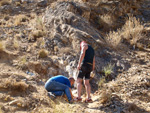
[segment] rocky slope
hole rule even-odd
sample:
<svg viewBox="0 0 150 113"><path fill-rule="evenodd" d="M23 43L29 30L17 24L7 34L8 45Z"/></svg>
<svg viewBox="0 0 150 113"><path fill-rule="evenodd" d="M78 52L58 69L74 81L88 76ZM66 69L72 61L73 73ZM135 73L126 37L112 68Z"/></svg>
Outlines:
<svg viewBox="0 0 150 113"><path fill-rule="evenodd" d="M149 17L150 9L150 0L134 0L130 1L126 0L76 0L71 1L59 0L55 1L51 0L37 0L39 1L31 0L2 0L0 3L0 78L0 112L8 113L25 112L45 112L60 113L58 112L72 113L76 112L83 113L131 113L146 113L150 112L150 99L149 101L150 94L149 90L150 86L150 74L149 76L150 60L150 32L149 34L150 28L149 24L150 16ZM79 57L79 43L83 40L87 41L91 45L92 45L96 52L96 75L89 81L91 82L93 103L80 103L76 102L73 104L68 104L63 97L59 97L54 101L48 98L47 94L44 88L44 84L49 77L54 76L58 74L62 74L66 76L76 76L76 68ZM76 89L74 89L74 95L76 95ZM83 99L86 96L83 92Z"/></svg>

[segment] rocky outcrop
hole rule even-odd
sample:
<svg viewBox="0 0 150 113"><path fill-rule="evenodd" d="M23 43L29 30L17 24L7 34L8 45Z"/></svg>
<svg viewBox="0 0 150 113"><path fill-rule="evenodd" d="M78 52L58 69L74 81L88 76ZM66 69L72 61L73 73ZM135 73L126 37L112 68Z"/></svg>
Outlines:
<svg viewBox="0 0 150 113"><path fill-rule="evenodd" d="M70 47L74 52L78 53L79 51L79 45L80 41L84 40L88 42L90 44L96 49L98 49L102 43L103 45L104 43L103 39L100 33L90 25L89 21L90 15L90 11L91 11L90 7L86 6L85 4L81 4L73 2L58 2L54 8L48 8L43 18L43 21L45 24L49 33L49 38L46 39L46 46L49 48L58 48L58 50L65 47ZM73 61L77 61L75 60L79 58L79 55L71 55L75 57L71 60ZM72 67L76 67L76 62L71 66ZM68 59L68 57L62 59L65 60L69 60L71 57ZM70 62L65 64L68 65L66 64L72 65L72 62ZM56 54L59 54L59 52L56 52ZM67 69L68 67L70 71L70 69L68 66Z"/></svg>
<svg viewBox="0 0 150 113"><path fill-rule="evenodd" d="M70 46L74 49L78 49L78 47L79 41L84 40L85 40L88 42L93 43L93 45L99 41L100 43L102 40L102 38L99 32L91 26L90 27L90 23L88 22L90 14L90 8L83 4L79 4L72 2L61 2L56 4L55 8L48 8L45 15L43 19L46 26L49 32L51 40L52 38L53 40L54 41L59 43L57 43L60 48L63 47L64 47L65 42L68 46L70 43ZM63 46L60 46L61 45Z"/></svg>

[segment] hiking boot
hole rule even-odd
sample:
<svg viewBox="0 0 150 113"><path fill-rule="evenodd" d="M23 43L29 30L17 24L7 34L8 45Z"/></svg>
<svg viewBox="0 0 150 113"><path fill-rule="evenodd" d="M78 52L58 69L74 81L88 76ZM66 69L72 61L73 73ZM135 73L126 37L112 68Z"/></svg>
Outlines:
<svg viewBox="0 0 150 113"><path fill-rule="evenodd" d="M53 100L57 98L56 97L52 92L48 92L48 96Z"/></svg>

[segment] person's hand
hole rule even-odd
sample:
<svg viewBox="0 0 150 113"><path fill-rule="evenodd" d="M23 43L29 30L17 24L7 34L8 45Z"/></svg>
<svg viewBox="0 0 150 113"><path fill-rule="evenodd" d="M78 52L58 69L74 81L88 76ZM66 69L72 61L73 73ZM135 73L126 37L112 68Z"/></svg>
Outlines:
<svg viewBox="0 0 150 113"><path fill-rule="evenodd" d="M90 75L91 78L95 78L94 77L96 73L94 70L93 70Z"/></svg>
<svg viewBox="0 0 150 113"><path fill-rule="evenodd" d="M79 66L78 64L77 69L80 70L81 66L80 68L80 64Z"/></svg>

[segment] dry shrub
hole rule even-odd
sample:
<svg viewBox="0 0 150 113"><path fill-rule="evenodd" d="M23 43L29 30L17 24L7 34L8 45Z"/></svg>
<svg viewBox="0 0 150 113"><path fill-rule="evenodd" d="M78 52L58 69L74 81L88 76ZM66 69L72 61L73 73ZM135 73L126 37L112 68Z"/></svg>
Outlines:
<svg viewBox="0 0 150 113"><path fill-rule="evenodd" d="M21 82L18 82L14 79L8 79L4 81L0 84L0 88L7 89L15 91L22 91L22 92L26 91L26 89L30 86L24 82L20 81Z"/></svg>
<svg viewBox="0 0 150 113"><path fill-rule="evenodd" d="M115 92L119 92L121 88L118 84L118 83L114 81L110 81L112 82L109 82L108 86L110 90L110 91Z"/></svg>
<svg viewBox="0 0 150 113"><path fill-rule="evenodd" d="M100 16L101 20L109 26L113 26L111 25L115 22L114 21L112 17L112 15L107 14L103 14L105 15Z"/></svg>
<svg viewBox="0 0 150 113"><path fill-rule="evenodd" d="M12 85L12 86L14 90L21 91L26 91L26 89L27 89L29 85L28 85L24 82L17 82Z"/></svg>
<svg viewBox="0 0 150 113"><path fill-rule="evenodd" d="M145 36L142 33L144 29L144 27L139 20L134 17L129 17L129 18L126 22L124 26L120 29L119 29L116 31L111 31L106 37L106 41L108 44L109 45L114 48L116 49L120 48L118 47L121 46L121 43L124 38L130 45L136 45L138 40L139 40Z"/></svg>
<svg viewBox="0 0 150 113"><path fill-rule="evenodd" d="M110 102L112 93L110 92L112 91L107 91L105 90L101 92L100 97L99 99L100 103L104 104Z"/></svg>
<svg viewBox="0 0 150 113"><path fill-rule="evenodd" d="M119 47L122 39L121 34L120 35L121 30L116 31L118 32L113 31L109 31L111 32L106 36L106 41L108 45L114 48L118 48L118 45Z"/></svg>
<svg viewBox="0 0 150 113"><path fill-rule="evenodd" d="M122 34L125 39L129 40L131 44L136 44L139 39L143 38L143 34L142 33L144 29L144 27L141 23L140 20L139 20L134 17L130 17L129 20L128 19L123 27L123 31L124 31Z"/></svg>
<svg viewBox="0 0 150 113"><path fill-rule="evenodd" d="M19 25L23 22L24 22L28 21L28 17L25 15L20 14L20 15L17 16L15 20L14 24L18 26Z"/></svg>
<svg viewBox="0 0 150 113"><path fill-rule="evenodd" d="M10 4L10 0L4 0L0 1L0 6L9 5Z"/></svg>
<svg viewBox="0 0 150 113"><path fill-rule="evenodd" d="M98 87L101 88L106 81L105 77L103 77L105 76L101 77L98 83Z"/></svg>
<svg viewBox="0 0 150 113"><path fill-rule="evenodd" d="M20 58L17 65L19 65L17 67L22 69L26 69L27 63L27 57L25 56L24 56L20 57Z"/></svg>
<svg viewBox="0 0 150 113"><path fill-rule="evenodd" d="M48 55L48 51L44 49L41 49L39 52L39 58L46 58Z"/></svg>
<svg viewBox="0 0 150 113"><path fill-rule="evenodd" d="M34 39L41 37L45 35L45 32L41 30L36 30L32 32L32 35Z"/></svg>

